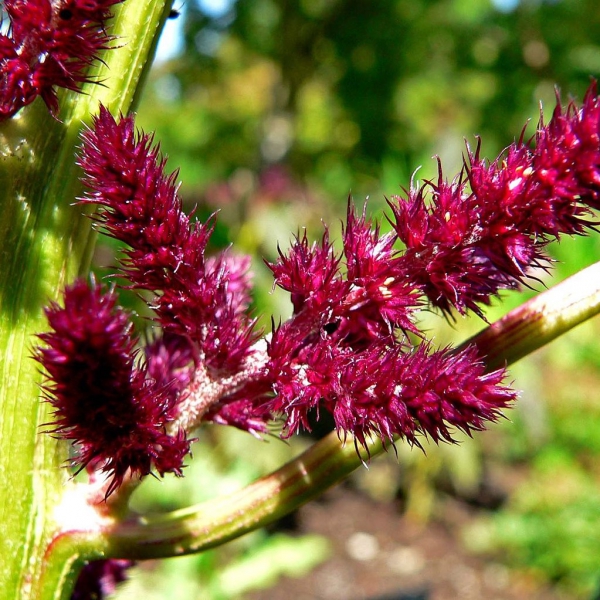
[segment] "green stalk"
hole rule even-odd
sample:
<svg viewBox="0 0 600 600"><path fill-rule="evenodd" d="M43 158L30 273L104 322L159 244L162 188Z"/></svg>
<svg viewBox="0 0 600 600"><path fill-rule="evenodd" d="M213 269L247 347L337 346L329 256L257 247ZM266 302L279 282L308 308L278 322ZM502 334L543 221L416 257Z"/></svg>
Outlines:
<svg viewBox="0 0 600 600"><path fill-rule="evenodd" d="M0 562L0 598L26 600L68 597L71 581L66 581L61 589L41 591L42 580L54 569L63 569L52 553L52 541L58 533L53 511L72 484L64 467L68 446L40 433L43 424L51 420L47 405L40 402L40 376L38 367L31 357L36 334L47 328L42 308L51 300L57 300L61 289L80 272L87 270L93 239L89 222L72 203L81 192L78 169L75 165L75 151L83 125L90 122L100 100L116 112L129 110L156 43L159 30L169 8L165 1L129 0L118 12L111 31L120 38L114 44L117 48L106 52L96 72L103 84L86 86L85 94L66 93L61 96L61 122L51 118L40 99L0 127L0 204L3 210L0 225L0 426L0 537L3 545Z"/></svg>
<svg viewBox="0 0 600 600"><path fill-rule="evenodd" d="M282 467L236 493L178 511L158 516L135 516L123 521L107 519L97 522L97 526L78 529L65 524L64 536L55 542L59 548L79 545L81 553L95 551L98 556L137 559L169 557L207 550L271 523L318 496L326 489L338 483L363 463L351 435L343 444L334 432ZM514 362L600 312L600 262L529 301L486 329L467 343L475 343L490 356L490 368ZM371 440L365 454L373 458L385 449L380 441ZM72 506L77 503L77 495L73 494L74 503L68 502ZM73 567L65 562L65 571ZM63 514L71 514L73 510L66 510Z"/></svg>

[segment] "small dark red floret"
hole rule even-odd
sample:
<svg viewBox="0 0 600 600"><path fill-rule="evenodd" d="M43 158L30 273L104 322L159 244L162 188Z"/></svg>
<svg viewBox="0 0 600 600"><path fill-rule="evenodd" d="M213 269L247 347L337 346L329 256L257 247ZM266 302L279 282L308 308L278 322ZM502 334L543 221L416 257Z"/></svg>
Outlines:
<svg viewBox="0 0 600 600"><path fill-rule="evenodd" d="M106 559L89 562L85 565L78 576L76 584L70 600L104 600L108 598L115 592L117 585L127 579L127 570L133 566L133 561L122 559Z"/></svg>

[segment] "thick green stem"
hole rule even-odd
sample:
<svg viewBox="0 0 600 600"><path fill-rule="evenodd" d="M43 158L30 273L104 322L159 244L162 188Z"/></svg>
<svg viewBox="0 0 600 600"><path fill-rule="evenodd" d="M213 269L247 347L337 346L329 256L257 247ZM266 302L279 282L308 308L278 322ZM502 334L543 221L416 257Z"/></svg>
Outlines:
<svg viewBox="0 0 600 600"><path fill-rule="evenodd" d="M127 112L135 96L138 83L148 65L167 6L165 0L129 0L120 10L112 31L120 38L115 43L118 48L108 51L98 69L98 76L104 85L88 85L84 94L62 94L60 121L52 119L40 99L0 127L0 204L2 211L0 230L0 536L3 546L0 563L0 598L44 600L63 596L68 586L41 594L42 580L62 566L52 553L52 543L57 533L54 511L66 489L72 486L63 464L67 457L67 446L40 432L41 426L51 420L47 406L39 401L40 371L31 357L36 333L46 329L43 306L59 297L60 289L79 272L87 270L92 239L89 221L81 216L81 209L71 206L80 192L80 174L75 164L75 150L83 124L89 123L101 100L114 111Z"/></svg>
<svg viewBox="0 0 600 600"><path fill-rule="evenodd" d="M220 498L164 516L142 517L129 521L118 523L106 532L107 545L105 549L107 555L122 556L138 559L164 557L197 552L214 547L271 523L321 494L327 489L343 480L365 461L359 454L351 435L343 444L334 432L310 448L297 458L266 477L229 496ZM368 451L360 450L363 455L375 456L383 450L381 440L369 440Z"/></svg>
<svg viewBox="0 0 600 600"><path fill-rule="evenodd" d="M57 569L44 581L50 591L78 570L83 560L95 557L122 557L140 559L167 557L199 552L219 545L272 522L319 495L326 489L342 480L362 463L351 438L343 445L335 434L330 434L293 461L251 485L225 498L218 498L194 507L160 516L131 518L125 521L110 518L102 519L93 514L82 529L70 526L71 517L80 510L89 514L90 508L85 505L85 494L75 488L63 498L63 507L57 510L62 514L63 534L54 541L54 554L62 559L62 571ZM382 451L381 441L371 441L367 453L374 455Z"/></svg>
<svg viewBox="0 0 600 600"><path fill-rule="evenodd" d="M150 517L139 516L126 521L108 520L98 523L95 531L87 527L81 530L67 525L62 539L57 541L57 546L79 547L82 557L86 552L96 552L100 556L140 559L173 556L202 551L219 545L272 522L322 493L326 489L336 484L362 464L351 437L343 444L333 432L282 468L236 493L176 512ZM515 361L600 312L600 263L583 271L511 312L498 322L493 324L467 343L477 343L483 355L488 355L490 368ZM380 441L370 441L368 455L373 457L384 449ZM65 560L65 570L70 567Z"/></svg>

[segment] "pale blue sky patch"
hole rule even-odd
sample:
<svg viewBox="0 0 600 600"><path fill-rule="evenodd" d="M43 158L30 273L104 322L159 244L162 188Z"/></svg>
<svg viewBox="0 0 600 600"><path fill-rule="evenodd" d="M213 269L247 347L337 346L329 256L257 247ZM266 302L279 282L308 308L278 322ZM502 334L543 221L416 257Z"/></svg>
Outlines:
<svg viewBox="0 0 600 600"><path fill-rule="evenodd" d="M506 13L514 11L518 6L520 4L520 0L492 0L493 5L501 11Z"/></svg>
<svg viewBox="0 0 600 600"><path fill-rule="evenodd" d="M156 62L163 62L179 56L183 50L183 26L186 7L186 2L194 0L175 0L173 8L180 13L178 17L173 19L168 19L162 33L157 50L156 58ZM237 0L195 0L196 4L203 13L212 19L219 19L225 16L231 11ZM202 38L202 42L208 44L209 40ZM201 51L208 53L205 48L201 48ZM210 42L215 42L211 37Z"/></svg>
<svg viewBox="0 0 600 600"><path fill-rule="evenodd" d="M184 2L180 7L177 3L181 0L176 0L174 4L173 8L179 12L179 16L172 19L167 19L160 38L157 49L155 63L163 62L174 58L182 53L183 49L183 29L184 17L186 8Z"/></svg>
<svg viewBox="0 0 600 600"><path fill-rule="evenodd" d="M221 17L228 13L236 2L236 0L197 0L197 3L201 11L209 17L216 19Z"/></svg>

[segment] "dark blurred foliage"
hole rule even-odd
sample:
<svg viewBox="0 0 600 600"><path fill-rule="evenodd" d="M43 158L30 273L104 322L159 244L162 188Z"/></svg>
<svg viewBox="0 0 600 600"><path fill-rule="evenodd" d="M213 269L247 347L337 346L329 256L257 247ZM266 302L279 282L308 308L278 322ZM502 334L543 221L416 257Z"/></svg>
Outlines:
<svg viewBox="0 0 600 600"><path fill-rule="evenodd" d="M554 86L580 98L591 77L600 73L600 15L595 0L525 1L504 12L488 0L237 0L216 15L209 2L197 4L191 0L181 7L184 36L184 53L158 67L141 109L141 121L158 130L158 136L175 163L181 165L185 194L200 198L215 181L226 180L240 170L255 175L274 165L284 166L286 175L315 192L343 203L350 190L360 199L368 193L378 201L408 185L413 171L423 164L419 177L431 177L436 167L430 156L440 154L451 178L461 166L464 138L474 144L474 135L482 136L484 153L492 157L519 135L528 118L537 121L539 99L550 111L554 103ZM244 197L249 189L236 189L231 194ZM244 188L238 177L231 185Z"/></svg>

